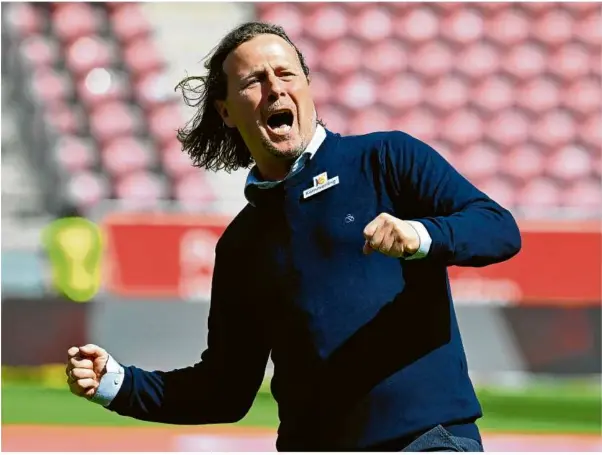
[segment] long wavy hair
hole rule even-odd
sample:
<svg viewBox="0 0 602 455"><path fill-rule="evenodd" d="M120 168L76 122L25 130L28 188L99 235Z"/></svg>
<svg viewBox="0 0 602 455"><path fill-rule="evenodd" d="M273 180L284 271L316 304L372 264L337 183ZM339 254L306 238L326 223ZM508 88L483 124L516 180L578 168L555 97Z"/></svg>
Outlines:
<svg viewBox="0 0 602 455"><path fill-rule="evenodd" d="M227 127L215 106L216 100L225 100L227 96L227 77L223 70L223 63L229 53L242 44L261 34L272 34L281 37L295 49L305 76L309 79L309 69L301 52L288 36L282 27L264 22L247 22L235 28L226 35L207 57L204 66L208 73L204 76L196 76L186 77L176 86L175 90L181 89L186 105L197 108L197 112L184 128L178 130L177 136L182 146L182 150L190 156L193 166L215 171L222 170L229 172L242 168L247 168L253 163L253 159L242 137L237 129Z"/></svg>

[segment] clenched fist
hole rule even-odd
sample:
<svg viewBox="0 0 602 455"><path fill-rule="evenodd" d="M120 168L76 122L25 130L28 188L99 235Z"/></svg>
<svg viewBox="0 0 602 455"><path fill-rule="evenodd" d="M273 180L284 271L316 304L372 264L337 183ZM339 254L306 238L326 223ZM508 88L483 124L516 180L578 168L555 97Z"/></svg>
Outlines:
<svg viewBox="0 0 602 455"><path fill-rule="evenodd" d="M367 254L377 251L391 257L397 258L414 255L420 247L420 239L418 233L411 224L386 213L382 213L365 227L364 231L365 243L362 251Z"/></svg>
<svg viewBox="0 0 602 455"><path fill-rule="evenodd" d="M106 371L106 365L110 355L103 349L93 344L89 344L81 347L71 347L68 351L68 360L66 370L67 382L72 393L89 399L93 397L99 385L101 379Z"/></svg>

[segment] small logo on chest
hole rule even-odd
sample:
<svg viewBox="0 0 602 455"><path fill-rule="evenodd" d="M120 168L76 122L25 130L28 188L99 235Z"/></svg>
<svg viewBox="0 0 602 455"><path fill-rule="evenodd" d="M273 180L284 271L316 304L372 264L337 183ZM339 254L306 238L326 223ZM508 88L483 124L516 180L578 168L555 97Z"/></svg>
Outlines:
<svg viewBox="0 0 602 455"><path fill-rule="evenodd" d="M355 220L354 216L351 214L347 214L345 218L345 223L349 224L350 223L354 222Z"/></svg>
<svg viewBox="0 0 602 455"><path fill-rule="evenodd" d="M339 179L338 175L328 180L327 172L324 172L313 178L313 187L304 190L303 194L304 200L312 196L336 185L339 183Z"/></svg>

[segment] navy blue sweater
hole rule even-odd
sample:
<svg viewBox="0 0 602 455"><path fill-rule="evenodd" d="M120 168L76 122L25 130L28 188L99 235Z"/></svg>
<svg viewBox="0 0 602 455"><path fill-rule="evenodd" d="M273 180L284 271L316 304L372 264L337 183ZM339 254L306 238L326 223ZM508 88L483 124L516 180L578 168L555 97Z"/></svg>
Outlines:
<svg viewBox="0 0 602 455"><path fill-rule="evenodd" d="M246 415L260 386L270 351L275 367L271 388L279 407L280 426L277 448L285 451L377 449L393 439L403 441L438 424L448 425L453 433L480 439L475 421L483 414L467 372L466 359L453 307L446 268L453 265L479 267L509 259L520 250L520 234L512 215L462 177L431 147L400 131L345 137L327 131L327 137L314 156L301 171L273 189L252 189L254 205L248 204L228 227L217 245L209 321L208 346L195 366L168 372L147 372L133 366L126 367L124 384L108 409L138 419L178 424L234 423ZM409 261L378 254L363 255L363 228L381 212L423 223L433 240L427 258ZM302 192L313 185L313 177L325 172L340 183L306 199Z"/></svg>

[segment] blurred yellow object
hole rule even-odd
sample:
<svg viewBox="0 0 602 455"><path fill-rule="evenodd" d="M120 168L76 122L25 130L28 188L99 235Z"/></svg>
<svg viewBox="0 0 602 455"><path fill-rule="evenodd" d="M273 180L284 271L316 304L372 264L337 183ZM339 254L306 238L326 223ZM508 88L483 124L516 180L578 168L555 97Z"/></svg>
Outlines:
<svg viewBox="0 0 602 455"><path fill-rule="evenodd" d="M94 297L100 288L100 276L102 252L102 237L100 229L94 223L84 218L70 217L57 220L46 227L43 236L43 243L48 253L52 271L53 285L62 293L73 301L82 302L88 301Z"/></svg>

